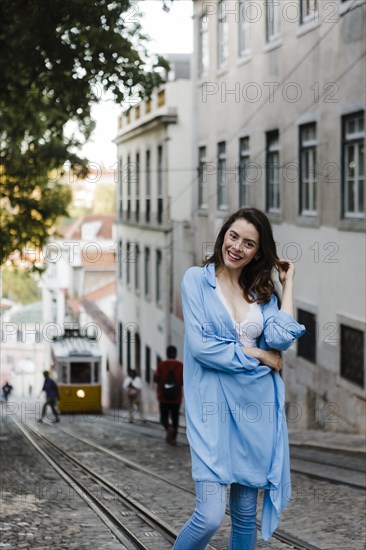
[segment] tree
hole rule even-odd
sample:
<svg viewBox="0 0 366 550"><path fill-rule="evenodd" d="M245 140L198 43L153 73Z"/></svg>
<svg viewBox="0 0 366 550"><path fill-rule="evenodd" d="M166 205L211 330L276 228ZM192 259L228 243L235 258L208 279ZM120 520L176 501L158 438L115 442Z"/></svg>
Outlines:
<svg viewBox="0 0 366 550"><path fill-rule="evenodd" d="M101 184L97 185L94 193L92 210L94 214L114 214L115 210L115 199L116 193L115 186L110 184Z"/></svg>
<svg viewBox="0 0 366 550"><path fill-rule="evenodd" d="M15 270L7 267L2 267L2 293L3 297L22 304L26 304L41 300L41 291L34 277L27 271L23 269L19 269Z"/></svg>
<svg viewBox="0 0 366 550"><path fill-rule="evenodd" d="M74 174L85 177L87 173L87 160L79 157L78 150L83 140L87 140L95 126L91 116L91 104L100 101L102 90L112 94L117 102L128 104L128 100L137 94L149 97L153 89L163 81L157 67L167 68L167 63L158 56L149 71L146 66L148 55L146 48L146 37L142 34L136 2L128 0L51 0L0 0L1 13L0 28L0 75L0 197L2 229L2 263L16 250L42 247L46 242L57 219L66 213L71 198L70 189L60 182L63 164L68 161ZM70 122L74 124L74 133L68 138L66 128L70 126Z"/></svg>

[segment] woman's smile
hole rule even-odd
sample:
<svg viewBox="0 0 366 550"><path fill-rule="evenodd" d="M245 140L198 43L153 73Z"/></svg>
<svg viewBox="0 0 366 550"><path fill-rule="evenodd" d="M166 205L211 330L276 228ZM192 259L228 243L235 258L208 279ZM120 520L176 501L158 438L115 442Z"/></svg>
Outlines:
<svg viewBox="0 0 366 550"><path fill-rule="evenodd" d="M237 253L230 250L227 251L227 256L229 257L230 261L232 261L236 263L240 262L243 258L242 256Z"/></svg>

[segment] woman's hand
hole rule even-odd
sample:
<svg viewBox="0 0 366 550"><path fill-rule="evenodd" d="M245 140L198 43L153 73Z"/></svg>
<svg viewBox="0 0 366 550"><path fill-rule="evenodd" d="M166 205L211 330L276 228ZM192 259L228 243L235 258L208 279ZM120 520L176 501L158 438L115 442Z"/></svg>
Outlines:
<svg viewBox="0 0 366 550"><path fill-rule="evenodd" d="M269 351L254 347L246 347L242 347L245 354L255 358L259 360L261 364L265 365L273 369L275 372L279 372L282 368L282 359L279 352L274 350L269 350Z"/></svg>
<svg viewBox="0 0 366 550"><path fill-rule="evenodd" d="M292 262L288 260L280 260L280 268L278 269L280 282L283 286L286 282L294 280L293 279L295 274L295 268Z"/></svg>

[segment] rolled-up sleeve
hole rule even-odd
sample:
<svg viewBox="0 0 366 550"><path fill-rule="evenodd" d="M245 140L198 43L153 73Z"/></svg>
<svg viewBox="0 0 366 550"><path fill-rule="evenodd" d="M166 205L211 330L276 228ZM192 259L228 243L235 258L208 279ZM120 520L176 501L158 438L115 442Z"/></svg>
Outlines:
<svg viewBox="0 0 366 550"><path fill-rule="evenodd" d="M282 351L287 350L293 343L297 339L304 335L306 329L304 325L299 323L289 314L280 310L278 306L277 296L272 295L270 302L264 306L263 310L264 320L264 326L263 337L266 345L270 348Z"/></svg>
<svg viewBox="0 0 366 550"><path fill-rule="evenodd" d="M183 278L181 287L182 291L182 303L185 331L185 339L192 357L203 367L225 372L237 373L252 370L258 366L259 362L258 360L245 354L241 348L240 343L229 336L230 331L225 329L224 322L219 326L205 319L204 296L204 291L202 288L202 282L198 280L199 275L195 273L195 268L188 269Z"/></svg>

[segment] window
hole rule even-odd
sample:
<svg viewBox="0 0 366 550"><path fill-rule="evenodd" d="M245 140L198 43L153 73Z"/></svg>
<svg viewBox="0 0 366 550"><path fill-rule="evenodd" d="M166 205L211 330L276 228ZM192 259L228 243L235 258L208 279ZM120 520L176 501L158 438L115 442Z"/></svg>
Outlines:
<svg viewBox="0 0 366 550"><path fill-rule="evenodd" d="M305 23L309 21L317 21L318 19L318 0L301 0L300 3L300 22L301 24Z"/></svg>
<svg viewBox="0 0 366 550"><path fill-rule="evenodd" d="M70 362L70 383L73 384L84 384L82 383L91 384L91 362Z"/></svg>
<svg viewBox="0 0 366 550"><path fill-rule="evenodd" d="M118 324L118 361L120 366L122 366L123 362L123 326L122 322L119 321Z"/></svg>
<svg viewBox="0 0 366 550"><path fill-rule="evenodd" d="M145 296L148 297L150 296L150 250L149 248L145 248L144 259L144 286Z"/></svg>
<svg viewBox="0 0 366 550"><path fill-rule="evenodd" d="M140 213L140 155L138 152L136 155L136 194L135 219L137 223L139 221Z"/></svg>
<svg viewBox="0 0 366 550"><path fill-rule="evenodd" d="M221 141L218 145L217 162L217 197L218 209L226 209L228 205L227 187L226 176L226 143Z"/></svg>
<svg viewBox="0 0 366 550"><path fill-rule="evenodd" d="M150 347L146 346L145 346L145 380L149 385L151 381L151 352Z"/></svg>
<svg viewBox="0 0 366 550"><path fill-rule="evenodd" d="M209 59L209 47L208 24L208 17L204 14L199 20L199 77L202 78L206 77L208 75Z"/></svg>
<svg viewBox="0 0 366 550"><path fill-rule="evenodd" d="M158 175L157 188L157 221L160 225L163 221L163 149L160 144L158 147L158 172L157 177Z"/></svg>
<svg viewBox="0 0 366 550"><path fill-rule="evenodd" d="M312 123L300 127L300 215L315 215L317 210L317 145L316 124Z"/></svg>
<svg viewBox="0 0 366 550"><path fill-rule="evenodd" d="M156 253L156 300L157 304L161 305L162 303L162 255L161 251L157 250Z"/></svg>
<svg viewBox="0 0 366 550"><path fill-rule="evenodd" d="M127 220L130 220L131 214L131 162L130 155L128 155L127 160Z"/></svg>
<svg viewBox="0 0 366 550"><path fill-rule="evenodd" d="M364 332L361 330L355 329L345 325L341 324L340 328L341 330L341 376L361 387L364 387Z"/></svg>
<svg viewBox="0 0 366 550"><path fill-rule="evenodd" d="M343 196L342 206L343 216L347 218L365 218L364 189L365 182L364 171L364 144L365 140L364 117L364 111L358 113L343 117L342 124L343 145L342 182L343 189L342 198Z"/></svg>
<svg viewBox="0 0 366 550"><path fill-rule="evenodd" d="M229 28L228 21L226 15L226 0L220 0L218 4L218 68L222 68L227 64L229 53L228 49L229 43Z"/></svg>
<svg viewBox="0 0 366 550"><path fill-rule="evenodd" d="M317 337L316 316L309 312L298 308L297 312L298 322L305 325L306 329L306 333L298 340L297 347L297 355L313 363L316 363L316 347Z"/></svg>
<svg viewBox="0 0 366 550"><path fill-rule="evenodd" d="M239 31L238 54L240 58L247 55L250 49L250 31L249 18L250 0L240 0L238 4L239 10Z"/></svg>
<svg viewBox="0 0 366 550"><path fill-rule="evenodd" d="M141 374L141 341L139 333L136 332L134 335L135 358L135 369L138 376L142 375Z"/></svg>
<svg viewBox="0 0 366 550"><path fill-rule="evenodd" d="M140 288L140 248L138 244L136 244L135 257L135 290L137 290L137 292Z"/></svg>
<svg viewBox="0 0 366 550"><path fill-rule="evenodd" d="M251 188L249 180L249 171L250 151L249 147L250 143L249 141L249 137L245 137L240 139L239 144L239 201L240 207L245 206L249 206L251 203Z"/></svg>
<svg viewBox="0 0 366 550"><path fill-rule="evenodd" d="M267 211L272 212L278 212L280 209L280 173L279 150L279 131L275 130L267 133L266 140L266 191Z"/></svg>
<svg viewBox="0 0 366 550"><path fill-rule="evenodd" d="M131 331L127 329L127 372L129 372L131 368Z"/></svg>
<svg viewBox="0 0 366 550"><path fill-rule="evenodd" d="M166 269L167 275L167 279L169 276L169 311L170 313L174 313L174 276L173 269L167 269L169 268ZM172 246L170 257L169 256L170 265L175 265L174 258L174 250Z"/></svg>
<svg viewBox="0 0 366 550"><path fill-rule="evenodd" d="M126 281L127 285L130 285L131 281L131 243L129 242L127 242L126 249Z"/></svg>
<svg viewBox="0 0 366 550"><path fill-rule="evenodd" d="M63 363L61 366L61 382L65 384L69 383L68 380L68 365L67 363Z"/></svg>
<svg viewBox="0 0 366 550"><path fill-rule="evenodd" d="M118 243L117 255L118 267L118 271L117 275L119 279L122 279L123 271L123 247L122 240L119 240Z"/></svg>
<svg viewBox="0 0 366 550"><path fill-rule="evenodd" d="M202 209L207 208L208 204L207 199L207 185L206 156L206 147L199 147L199 154L198 183L198 206Z"/></svg>
<svg viewBox="0 0 366 550"><path fill-rule="evenodd" d="M151 207L150 209L151 193L151 159L150 150L146 150L146 160L145 158L146 165L146 183L145 181L146 186L145 195L145 219L146 223L150 223L150 213Z"/></svg>
<svg viewBox="0 0 366 550"><path fill-rule="evenodd" d="M266 10L266 39L268 43L275 40L279 37L280 33L280 2L277 0L268 0L265 2Z"/></svg>
<svg viewBox="0 0 366 550"><path fill-rule="evenodd" d="M100 365L97 361L95 364L94 362L94 383L99 383L100 381ZM108 365L108 360L107 363Z"/></svg>
<svg viewBox="0 0 366 550"><path fill-rule="evenodd" d="M165 104L165 89L164 89L157 92L157 106L160 107L164 106Z"/></svg>
<svg viewBox="0 0 366 550"><path fill-rule="evenodd" d="M121 156L118 161L118 216L119 220L122 220L123 214L123 162Z"/></svg>

